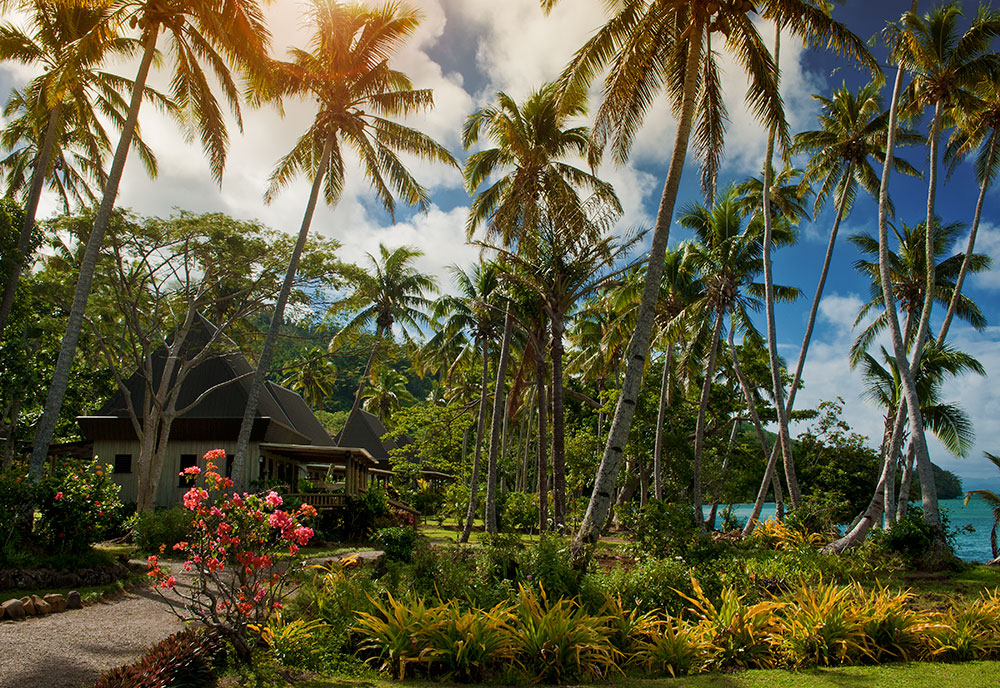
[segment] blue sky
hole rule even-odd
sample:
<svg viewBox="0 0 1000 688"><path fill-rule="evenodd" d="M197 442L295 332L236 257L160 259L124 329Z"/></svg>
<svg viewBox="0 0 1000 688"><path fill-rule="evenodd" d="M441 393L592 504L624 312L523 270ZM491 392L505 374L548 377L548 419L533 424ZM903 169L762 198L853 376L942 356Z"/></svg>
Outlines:
<svg viewBox="0 0 1000 688"><path fill-rule="evenodd" d="M410 75L418 87L434 88L436 108L410 122L431 134L461 157L460 128L466 116L504 90L519 100L545 81L556 77L574 51L604 21L604 0L564 0L550 17L543 16L536 0L419 0L425 19L417 35L401 52L395 64ZM287 103L284 120L271 110L245 111L243 136L234 131L228 169L221 189L212 180L202 153L173 122L147 107L139 117L145 136L160 158L160 178L148 181L137 161L129 162L119 202L145 214L167 214L177 207L199 212L222 211L238 217L257 218L278 230L297 231L308 188L304 179L290 186L268 207L261 200L271 168L304 129L311 116L310 103ZM417 177L431 190L435 204L426 214L400 213L394 222L380 210L357 168L351 169L343 201L336 207L318 211L313 230L342 242L344 259L359 261L379 244L416 246L425 252L422 268L437 275L447 289L446 265L473 263L479 251L464 244L464 221L469 200L456 170L415 164ZM845 237L859 231L874 232L875 206L860 196L841 235L797 407L804 408L837 396L845 398L847 421L877 444L882 423L878 412L860 400L860 376L850 371L845 361L857 308L867 297L867 283L850 268L858 256ZM1000 451L1000 395L991 382L1000 365L1000 270L968 281L967 293L977 300L991 324L984 333L953 325L952 343L981 359L990 375L986 379L967 377L946 388L945 399L960 402L972 416L977 429L977 445L968 459L954 460L932 441L932 459L965 477L966 487L1000 483L995 469L982 458L983 450ZM623 226L650 225L660 193L675 126L662 100L650 112L627 166L604 165L598 173L615 184L626 210ZM800 243L775 254L775 282L799 286L807 296L777 311L780 352L794 364L833 213L829 206L819 218L800 227ZM796 40L782 42L783 93L792 131L815 128L817 108L810 93L828 94L843 81L858 86L865 76L827 53L804 50ZM721 184L757 174L763 162L764 133L742 105L745 80L730 59L723 57L723 80L731 120ZM847 0L834 14L865 40L880 31L886 20L910 8L909 0L870 2ZM944 220L970 222L978 190L968 165L963 165L938 193L938 210ZM268 11L275 37L275 53L283 55L285 45L302 44L306 37L299 0L278 0ZM901 220L913 225L923 219L926 191L921 182L895 178L891 190ZM1000 259L999 189L988 196L978 249ZM679 204L699 201L696 163L688 161ZM24 83L32 71L3 64L0 68L0 92ZM924 148L902 152L918 169L927 166ZM122 74L134 74L134 64L115 65ZM683 240L687 235L675 226L671 241ZM43 213L56 210L52 199L44 200ZM154 74L154 82L165 88L166 75ZM774 32L761 25L766 41ZM932 5L921 1L921 12Z"/></svg>

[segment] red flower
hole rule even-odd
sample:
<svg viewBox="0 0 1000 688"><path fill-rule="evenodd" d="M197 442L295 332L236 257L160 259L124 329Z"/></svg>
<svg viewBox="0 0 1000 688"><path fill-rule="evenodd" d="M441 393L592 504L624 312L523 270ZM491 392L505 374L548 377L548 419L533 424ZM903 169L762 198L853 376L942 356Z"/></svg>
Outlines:
<svg viewBox="0 0 1000 688"><path fill-rule="evenodd" d="M59 501L62 500L63 496L64 496L62 492L60 491L55 494L54 499L55 501Z"/></svg>

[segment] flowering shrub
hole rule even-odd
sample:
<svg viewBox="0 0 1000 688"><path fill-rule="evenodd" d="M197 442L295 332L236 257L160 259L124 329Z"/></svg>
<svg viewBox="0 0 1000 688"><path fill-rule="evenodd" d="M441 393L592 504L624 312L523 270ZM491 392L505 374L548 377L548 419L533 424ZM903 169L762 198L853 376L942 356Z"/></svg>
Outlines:
<svg viewBox="0 0 1000 688"><path fill-rule="evenodd" d="M110 477L111 468L94 459L88 462L68 461L58 461L38 485L36 497L41 517L38 523L38 530L44 541L60 553L75 553L86 551L90 545L103 539L109 530L119 524L122 505L119 498L120 488Z"/></svg>
<svg viewBox="0 0 1000 688"><path fill-rule="evenodd" d="M206 468L204 472L197 466L188 467L183 472L193 484L184 497L184 507L192 513L192 537L190 542L179 542L173 546L185 559L184 569L195 574L193 586L177 586L176 578L163 568L155 555L149 557L149 572L158 591L170 590L185 601L183 611L174 610L183 620L198 620L230 641L241 661L250 661L251 653L249 626L263 626L274 611L280 609L286 585L296 570L299 547L306 544L313 535L312 529L301 524L301 519L315 516L316 510L306 503L293 511L282 510L282 497L272 490L266 494L227 493L234 483L218 473L214 461L225 458L224 450L213 450L205 454ZM279 561L278 553L285 551L290 557Z"/></svg>

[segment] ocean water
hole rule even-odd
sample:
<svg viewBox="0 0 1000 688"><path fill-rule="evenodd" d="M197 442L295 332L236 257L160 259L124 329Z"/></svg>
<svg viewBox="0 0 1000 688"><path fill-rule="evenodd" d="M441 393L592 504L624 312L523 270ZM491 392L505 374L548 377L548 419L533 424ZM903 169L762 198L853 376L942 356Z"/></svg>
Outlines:
<svg viewBox="0 0 1000 688"><path fill-rule="evenodd" d="M964 505L962 499L940 500L939 505L943 513L947 514L952 529L958 529L964 526L971 526L974 532L968 532L963 528L956 537L956 550L958 557L965 561L974 562L986 562L992 559L990 547L990 533L993 522L993 512L984 501L978 498L973 498L968 505ZM733 506L734 515L741 520L747 519L752 511L753 504L738 504ZM773 517L775 513L775 503L766 503L761 514L762 519ZM720 514L724 507L720 505ZM708 507L704 512L708 516Z"/></svg>

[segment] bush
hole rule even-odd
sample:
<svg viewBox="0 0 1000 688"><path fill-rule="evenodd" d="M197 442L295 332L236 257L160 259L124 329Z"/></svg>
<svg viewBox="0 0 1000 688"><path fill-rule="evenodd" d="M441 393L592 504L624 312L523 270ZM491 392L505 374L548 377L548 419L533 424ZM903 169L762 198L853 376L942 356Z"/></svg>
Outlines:
<svg viewBox="0 0 1000 688"><path fill-rule="evenodd" d="M347 538L360 539L366 539L372 536L373 532L379 527L379 522L389 517L390 513L387 495L383 489L372 485L362 497L348 497L342 529L342 535Z"/></svg>
<svg viewBox="0 0 1000 688"><path fill-rule="evenodd" d="M621 566L614 568L606 574L590 574L585 578L588 583L597 587L607 596L620 597L623 604L647 612L657 610L663 610L672 614L680 614L686 606L686 601L678 594L678 590L688 594L694 594L691 585L691 570L682 562L672 559L660 559L651 557L640 562L632 568Z"/></svg>
<svg viewBox="0 0 1000 688"><path fill-rule="evenodd" d="M521 558L521 571L526 582L536 589L542 589L554 599L576 597L580 592L581 574L573 567L570 556L570 541L552 534L542 534L536 546L525 549Z"/></svg>
<svg viewBox="0 0 1000 688"><path fill-rule="evenodd" d="M24 470L19 467L13 467L4 471L0 471L0 566L6 564L11 556L21 549L19 545L30 530L31 519L30 514L26 514L24 507L33 503L35 494L34 485Z"/></svg>
<svg viewBox="0 0 1000 688"><path fill-rule="evenodd" d="M709 535L699 529L693 507L689 504L670 503L662 500L653 499L636 512L623 514L623 523L636 549L641 553L663 558L675 556L680 556L692 563L713 558L721 552L722 546L713 542Z"/></svg>
<svg viewBox="0 0 1000 688"><path fill-rule="evenodd" d="M213 638L190 630L186 630L174 634L157 644L135 663L104 672L92 688L201 688L210 684L214 679L213 662L221 652L221 644Z"/></svg>
<svg viewBox="0 0 1000 688"><path fill-rule="evenodd" d="M503 523L514 530L529 531L537 527L538 519L537 495L518 492L507 493L502 517Z"/></svg>
<svg viewBox="0 0 1000 688"><path fill-rule="evenodd" d="M378 529L375 534L375 542L385 553L386 558L393 561L411 562L418 538L418 533L414 528L398 526Z"/></svg>
<svg viewBox="0 0 1000 688"><path fill-rule="evenodd" d="M40 517L37 526L43 541L54 550L61 553L76 553L85 551L94 543L102 540L118 521L122 505L119 498L120 487L110 479L111 467L101 464L95 459L88 462L70 461L57 462L54 468L39 482L36 495Z"/></svg>
<svg viewBox="0 0 1000 688"><path fill-rule="evenodd" d="M133 516L131 523L134 544L143 552L149 554L161 551L172 552L175 544L190 540L192 535L192 513L187 509L180 507L165 509L157 509L138 513Z"/></svg>

